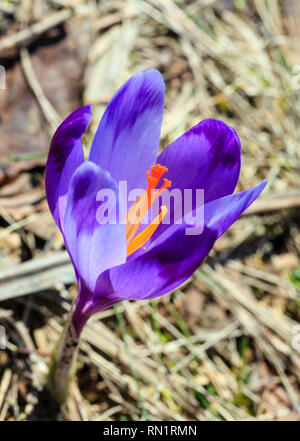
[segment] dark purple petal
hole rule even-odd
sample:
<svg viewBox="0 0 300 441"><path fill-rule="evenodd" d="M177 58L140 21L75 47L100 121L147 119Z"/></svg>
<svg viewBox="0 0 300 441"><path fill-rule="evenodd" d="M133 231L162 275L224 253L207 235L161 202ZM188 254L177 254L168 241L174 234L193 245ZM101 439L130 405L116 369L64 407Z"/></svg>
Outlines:
<svg viewBox="0 0 300 441"><path fill-rule="evenodd" d="M83 280L79 279L78 282L78 295L75 309L72 315L72 322L74 326L77 336L79 339L82 330L89 317L98 312L108 309L120 300L115 293L111 292L109 293L104 290L99 292L91 291L85 284Z"/></svg>
<svg viewBox="0 0 300 441"><path fill-rule="evenodd" d="M75 268L78 278L82 279L89 290L93 292L98 277L102 272L111 267L122 263L126 261L126 244L125 223L101 223L100 214L102 208L106 206L105 214L110 210L116 213L116 221L118 218L118 187L116 183L110 176L108 172L104 172L100 167L88 160L77 169L72 178L68 195L68 202L65 217L64 226L66 246L68 250ZM115 200L110 198L106 201L101 201L97 200L97 195L99 190L110 190L115 197Z"/></svg>
<svg viewBox="0 0 300 441"><path fill-rule="evenodd" d="M232 194L206 204L204 208L205 216L205 225L217 231L217 239L221 236L237 219L257 198L264 189L268 181L264 181L252 188L238 193Z"/></svg>
<svg viewBox="0 0 300 441"><path fill-rule="evenodd" d="M84 159L84 155L81 140L83 134L87 128L91 118L90 106L85 106L78 109L66 118L56 131L52 139L49 151L46 167L45 185L48 204L54 219L59 228L62 230L63 222L67 200L67 194L70 181L73 174L79 165L83 163Z"/></svg>
<svg viewBox="0 0 300 441"><path fill-rule="evenodd" d="M210 202L204 208L204 215L205 225L203 233L198 235L186 235L186 227L192 225L182 224L173 224L160 236L152 242L148 250L124 264L113 268L101 275L97 282L96 290L102 293L107 299L114 291L122 299L131 299L129 300L152 298L162 295L176 288L192 275L194 271L198 268L210 251L216 239L222 235L251 203L257 198L267 183L263 182L251 189ZM94 301L98 298L96 294Z"/></svg>
<svg viewBox="0 0 300 441"><path fill-rule="evenodd" d="M205 189L205 203L219 198L226 195L233 193L239 177L241 156L241 148L239 139L235 130L220 120L206 119L201 122L185 133L170 145L166 147L162 153L157 157L157 163L167 166L168 170L165 176L172 181L172 188L185 189Z"/></svg>
<svg viewBox="0 0 300 441"><path fill-rule="evenodd" d="M128 191L134 188L147 188L146 171L155 163L158 151L164 103L164 83L161 75L156 69L149 69L135 74L119 89L110 102L101 120L92 144L89 159L110 172L111 176L117 181L127 180Z"/></svg>
<svg viewBox="0 0 300 441"><path fill-rule="evenodd" d="M170 190L175 189L181 190L183 195L183 189L204 189L205 204L206 203L232 193L236 186L240 172L241 150L240 142L237 134L234 129L219 120L208 119L202 121L191 129L185 133L163 151L157 159L157 163L167 166L168 170L164 177L170 179L172 183ZM180 219L181 206L176 205L170 212L171 220ZM156 236L167 228L163 224L157 231Z"/></svg>
<svg viewBox="0 0 300 441"><path fill-rule="evenodd" d="M97 283L92 296L85 286L80 288L81 300L77 305L73 318L73 322L76 330L79 335L85 323L92 314L110 307L114 304L125 299L136 300L154 298L162 295L175 289L188 279L201 264L210 251L214 243L251 204L259 195L267 183L263 182L253 188L240 193L230 195L208 203L205 207L205 227L202 234L188 236L185 229L188 225L184 223L180 225L173 224L156 240L152 242L148 250L126 263L106 271L98 278Z"/></svg>

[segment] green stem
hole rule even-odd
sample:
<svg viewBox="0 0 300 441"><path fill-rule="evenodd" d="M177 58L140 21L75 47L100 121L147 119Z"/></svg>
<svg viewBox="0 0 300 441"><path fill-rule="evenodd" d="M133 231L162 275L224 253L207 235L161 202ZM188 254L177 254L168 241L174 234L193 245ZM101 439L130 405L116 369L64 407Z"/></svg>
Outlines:
<svg viewBox="0 0 300 441"><path fill-rule="evenodd" d="M79 341L77 337L73 326L71 322L71 315L69 315L68 319L63 329L58 342L52 354L48 378L48 383L47 385L50 393L55 400L60 404L64 402L67 397L69 386L76 372L76 360L77 358Z"/></svg>

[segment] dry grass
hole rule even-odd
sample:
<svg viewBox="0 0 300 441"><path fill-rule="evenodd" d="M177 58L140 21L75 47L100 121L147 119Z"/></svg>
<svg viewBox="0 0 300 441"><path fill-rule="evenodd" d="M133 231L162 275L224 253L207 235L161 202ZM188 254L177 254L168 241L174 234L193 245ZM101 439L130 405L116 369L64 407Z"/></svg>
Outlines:
<svg viewBox="0 0 300 441"><path fill-rule="evenodd" d="M14 57L25 73L21 80L29 86L48 134L66 113L55 106L56 98L45 90L32 62L36 50L32 47L44 34L58 25L83 49L83 57L74 60L81 66L80 96L83 103L94 103L94 124L85 139L87 146L101 114L115 90L132 72L151 67L159 68L166 82L166 107L162 135L162 148L202 118L219 117L237 129L242 141L243 160L238 189L246 189L266 178L270 182L258 207L241 219L219 240L207 261L185 285L173 293L152 301L125 302L92 318L84 330L79 358L78 383L73 385L68 402L60 410L50 403L43 388L50 354L76 291L73 273L59 236L48 212L42 185L43 152L21 151L13 159L2 144L3 166L8 177L0 182L0 301L0 323L5 326L8 336L7 351L0 351L0 420L40 419L121 420L249 420L299 419L300 330L299 257L300 248L299 215L299 97L294 66L300 64L299 41L300 17L296 1L260 0L248 1L181 0L114 1L51 1L0 1L0 16L5 34L0 39L0 57ZM268 205L275 195L281 195L275 205Z"/></svg>

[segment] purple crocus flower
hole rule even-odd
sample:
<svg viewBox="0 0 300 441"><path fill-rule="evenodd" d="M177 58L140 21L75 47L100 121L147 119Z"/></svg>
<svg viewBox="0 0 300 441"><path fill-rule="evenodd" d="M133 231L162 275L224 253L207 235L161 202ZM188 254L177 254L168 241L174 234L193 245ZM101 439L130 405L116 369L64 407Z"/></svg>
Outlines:
<svg viewBox="0 0 300 441"><path fill-rule="evenodd" d="M102 118L92 144L88 160L85 162L81 139L91 119L90 106L81 107L70 115L58 128L52 139L46 169L46 191L49 206L55 221L63 235L78 280L79 292L72 320L78 338L87 319L97 311L103 310L124 299L134 300L155 298L175 289L193 274L211 250L214 243L258 196L265 187L266 181L244 192L233 194L239 176L241 155L239 138L235 130L221 121L211 119L203 120L171 144L157 158L164 103L164 85L162 77L157 70L151 69L134 75L119 89L109 104ZM174 212L169 216L173 223L169 225L160 222L166 212L162 210L155 225L151 224L142 229L139 224L122 223L102 224L97 221L96 213L100 203L96 196L99 190L104 188L113 190L118 198L118 183L126 180L128 192L136 188L144 188L145 192L138 201L146 212L151 204L146 196L148 191L158 187L162 175L167 178L156 191L160 193L169 186L180 190L189 189L204 189L204 231L198 235L185 235L187 221L175 222Z"/></svg>

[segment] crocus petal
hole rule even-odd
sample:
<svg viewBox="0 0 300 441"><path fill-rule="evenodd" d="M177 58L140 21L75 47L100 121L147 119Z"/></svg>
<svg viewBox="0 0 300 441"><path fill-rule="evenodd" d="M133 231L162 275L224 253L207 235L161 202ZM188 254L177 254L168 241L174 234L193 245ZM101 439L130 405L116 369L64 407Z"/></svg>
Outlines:
<svg viewBox="0 0 300 441"><path fill-rule="evenodd" d="M118 297L119 301L126 299L133 300L154 298L162 295L175 289L193 274L207 256L213 245L216 239L216 232L206 228L202 235L196 236L185 236L185 225L177 226L176 230L163 242L159 244L137 258L117 267L112 268L101 276L97 283L97 292L104 294L108 299L112 292L115 292Z"/></svg>
<svg viewBox="0 0 300 441"><path fill-rule="evenodd" d="M57 225L62 230L67 200L67 194L70 181L74 172L77 168L84 160L84 155L81 140L83 134L87 128L91 118L90 106L85 106L78 109L68 116L58 128L53 136L49 151L46 167L45 185L48 203L50 210Z"/></svg>
<svg viewBox="0 0 300 441"><path fill-rule="evenodd" d="M201 237L201 240L196 241L190 235L187 241L183 242L184 233L182 224L164 243L159 245L141 257L120 266L112 268L101 275L98 280L92 297L88 300L89 295L82 296L82 301L76 307L72 320L78 336L89 317L99 311L105 310L116 303L125 299L131 300L153 298L164 294L176 288L189 277L190 277L202 262L212 247L216 237L216 233L207 229L206 234Z"/></svg>
<svg viewBox="0 0 300 441"><path fill-rule="evenodd" d="M121 300L113 290L107 289L107 285L103 290L100 283L97 288L92 291L87 287L82 279L78 279L78 295L75 309L72 315L72 322L76 332L78 339L84 326L88 319L94 314L100 311L106 310ZM102 284L105 284L105 278L102 278Z"/></svg>
<svg viewBox="0 0 300 441"><path fill-rule="evenodd" d="M265 187L266 181L248 190L221 198L211 202L204 207L204 229L202 234L196 235L186 235L186 227L192 227L184 223L170 226L156 241L152 242L148 250L136 258L122 265L112 268L99 278L96 287L107 297L113 292L117 293L120 299L127 299L131 300L153 298L164 294L174 289L190 277L203 261L210 251L216 239L222 235L251 204L258 196Z"/></svg>
<svg viewBox="0 0 300 441"><path fill-rule="evenodd" d="M105 213L115 213L118 220L118 186L108 173L92 162L88 161L80 166L73 175L70 186L64 224L66 245L79 278L82 279L87 288L92 292L99 274L111 267L126 262L126 245L125 222L103 223ZM107 199L98 196L100 189L111 193ZM110 196L114 196L115 200Z"/></svg>
<svg viewBox="0 0 300 441"><path fill-rule="evenodd" d="M204 189L204 198L206 203L232 193L236 186L240 171L241 149L239 138L235 130L220 120L208 119L202 121L184 134L171 144L164 149L157 159L157 163L167 166L168 170L164 177L170 179L172 183L170 190L179 189L183 195L184 189L189 189L193 190L200 189ZM175 201L174 207L170 212L171 219L175 222L181 217L181 202L177 199L177 206ZM157 235L167 228L163 225L157 230Z"/></svg>
<svg viewBox="0 0 300 441"><path fill-rule="evenodd" d="M229 195L209 203L204 207L205 225L217 231L217 238L219 238L237 219L257 198L264 189L267 184L266 180L252 188L235 194Z"/></svg>
<svg viewBox="0 0 300 441"><path fill-rule="evenodd" d="M91 149L89 159L110 172L111 176L117 181L127 181L128 192L134 188L147 188L146 172L155 162L158 152L159 143L164 103L164 83L161 75L156 69L149 69L135 74L119 89L110 102L102 118L94 138Z"/></svg>

